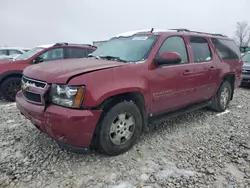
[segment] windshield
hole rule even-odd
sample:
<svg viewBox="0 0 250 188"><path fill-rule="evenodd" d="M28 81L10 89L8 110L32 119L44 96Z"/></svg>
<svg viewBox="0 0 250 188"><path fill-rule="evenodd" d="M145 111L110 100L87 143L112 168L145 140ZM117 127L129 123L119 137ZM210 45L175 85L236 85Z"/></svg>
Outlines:
<svg viewBox="0 0 250 188"><path fill-rule="evenodd" d="M110 39L110 40L106 42L90 55L91 56L97 57L99 58L112 57L116 60L118 59L123 61L132 62L142 61L146 59L153 45L157 38L157 36L131 36L129 37L122 37Z"/></svg>
<svg viewBox="0 0 250 188"><path fill-rule="evenodd" d="M244 62L249 62L250 64L250 53L246 53L242 58Z"/></svg>
<svg viewBox="0 0 250 188"><path fill-rule="evenodd" d="M13 59L16 60L24 60L28 59L44 49L45 48L35 48L31 49L31 50L24 53L20 55Z"/></svg>

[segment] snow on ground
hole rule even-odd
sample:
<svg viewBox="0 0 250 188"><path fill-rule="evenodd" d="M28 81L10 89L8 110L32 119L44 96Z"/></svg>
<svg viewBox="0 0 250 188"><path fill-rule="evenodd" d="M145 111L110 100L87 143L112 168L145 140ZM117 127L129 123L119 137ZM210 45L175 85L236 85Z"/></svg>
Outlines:
<svg viewBox="0 0 250 188"><path fill-rule="evenodd" d="M122 155L115 157L109 157L94 153L82 155L72 153L60 150L53 140L41 133L27 120L21 115L16 108L15 103L0 102L0 187L18 187L22 188L47 187L83 188L85 187L130 188L142 187L146 188L173 187L250 187L250 107L249 103L250 99L250 89L243 89L241 88L236 91L234 100L231 103L227 112L218 114L205 109L173 119L154 127L150 129L150 133L144 133L136 145L128 152Z"/></svg>

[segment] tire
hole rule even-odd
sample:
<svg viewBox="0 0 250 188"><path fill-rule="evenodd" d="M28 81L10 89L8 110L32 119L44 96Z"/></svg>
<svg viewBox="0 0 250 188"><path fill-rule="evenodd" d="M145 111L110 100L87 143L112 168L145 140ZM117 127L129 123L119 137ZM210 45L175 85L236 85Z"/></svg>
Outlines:
<svg viewBox="0 0 250 188"><path fill-rule="evenodd" d="M231 99L232 95L232 88L231 84L227 81L224 81L221 85L216 95L212 100L212 105L211 103L210 109L217 112L223 112L227 109Z"/></svg>
<svg viewBox="0 0 250 188"><path fill-rule="evenodd" d="M139 108L132 102L124 101L112 106L104 116L102 120L99 124L99 130L97 133L97 146L98 151L107 155L114 156L121 154L131 149L136 142L142 131L142 125L143 123L141 114Z"/></svg>
<svg viewBox="0 0 250 188"><path fill-rule="evenodd" d="M16 101L15 100L16 95L17 93L21 88L21 78L17 77L10 77L3 81L3 83L1 85L1 89L2 97L6 100L12 102Z"/></svg>

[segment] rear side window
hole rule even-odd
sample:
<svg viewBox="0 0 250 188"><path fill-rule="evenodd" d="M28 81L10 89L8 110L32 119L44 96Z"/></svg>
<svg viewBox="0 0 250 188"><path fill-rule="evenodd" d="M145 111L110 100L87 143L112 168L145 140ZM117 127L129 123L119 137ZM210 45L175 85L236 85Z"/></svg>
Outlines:
<svg viewBox="0 0 250 188"><path fill-rule="evenodd" d="M85 58L87 55L86 49L80 48L66 48L67 54L67 58Z"/></svg>
<svg viewBox="0 0 250 188"><path fill-rule="evenodd" d="M236 60L240 59L240 52L239 48L233 40L221 39L212 38L211 40L215 47L219 55L222 60Z"/></svg>
<svg viewBox="0 0 250 188"><path fill-rule="evenodd" d="M199 37L190 37L190 42L193 53L194 62L198 63L201 62L207 62L212 60L212 55L208 42L205 38Z"/></svg>
<svg viewBox="0 0 250 188"><path fill-rule="evenodd" d="M8 55L7 50L0 50L0 55Z"/></svg>
<svg viewBox="0 0 250 188"><path fill-rule="evenodd" d="M9 55L22 54L20 51L16 50L9 50Z"/></svg>

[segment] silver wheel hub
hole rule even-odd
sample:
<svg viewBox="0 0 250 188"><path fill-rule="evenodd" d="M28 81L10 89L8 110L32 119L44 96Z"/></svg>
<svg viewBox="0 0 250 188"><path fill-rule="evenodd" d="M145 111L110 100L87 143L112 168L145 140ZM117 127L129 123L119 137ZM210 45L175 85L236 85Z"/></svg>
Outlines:
<svg viewBox="0 0 250 188"><path fill-rule="evenodd" d="M229 89L228 88L224 88L221 93L220 102L222 107L225 108L228 102L229 98Z"/></svg>
<svg viewBox="0 0 250 188"><path fill-rule="evenodd" d="M135 122L134 118L131 114L127 113L122 113L118 115L113 121L110 128L110 134L109 132L110 140L116 145L120 145L125 143L130 140L134 133L135 129Z"/></svg>

